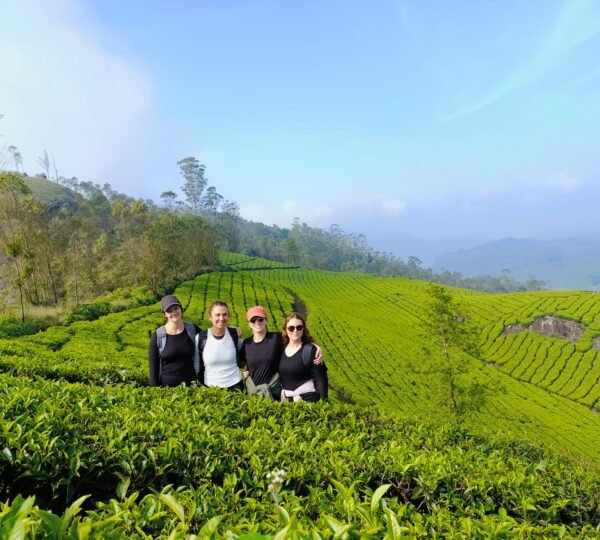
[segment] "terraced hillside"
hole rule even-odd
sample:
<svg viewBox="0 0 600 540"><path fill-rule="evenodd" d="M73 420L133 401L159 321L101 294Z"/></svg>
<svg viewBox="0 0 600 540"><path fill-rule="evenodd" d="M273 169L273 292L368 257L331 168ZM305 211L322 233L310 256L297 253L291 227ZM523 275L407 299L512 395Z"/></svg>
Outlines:
<svg viewBox="0 0 600 540"><path fill-rule="evenodd" d="M421 318L428 284L401 278L378 278L367 275L334 273L301 269L238 255L227 255L223 261L229 271L202 275L176 290L186 309L186 317L206 327L206 308L216 297L229 301L233 322L245 328L244 314L248 306L262 303L268 310L271 329L279 329L285 314L294 307L308 310L310 331L324 348L332 382L338 398L364 405L376 404L405 414L421 414L430 396L427 378L410 371L422 354ZM483 432L503 431L546 443L565 451L596 460L600 460L600 417L595 411L600 396L598 351L592 343L600 331L600 296L588 293L540 293L491 296L458 289L454 292L460 296L481 325L485 362L471 360L471 376L502 391L492 396L472 426ZM82 382L147 384L147 334L161 323L161 315L154 305L109 315L96 322L79 322L67 327L52 328L38 335L0 343L0 369L15 374ZM530 329L507 335L504 329L518 323L526 325L547 314L580 322L586 327L576 343L559 337L545 337Z"/></svg>
<svg viewBox="0 0 600 540"><path fill-rule="evenodd" d="M477 421L478 428L487 431L504 430L597 460L600 459L600 417L596 412L600 395L600 353L593 345L594 338L600 335L600 296L585 292L488 295L455 289L483 329L481 337L485 363L473 361L471 367L473 377L501 391L492 397ZM410 370L422 353L421 319L428 285L422 282L400 278L378 278L368 275L342 274L300 269L251 270L265 265L249 259L245 265L238 261L236 267L247 279L267 281L291 289L301 298L309 310L311 331L325 348L334 382L354 401L362 404L377 403L387 408L408 413L420 413L428 396L427 380L412 374ZM586 330L576 344L558 337L546 337L531 330L505 336L504 329L517 323L526 325L548 314L567 320L579 320Z"/></svg>
<svg viewBox="0 0 600 540"><path fill-rule="evenodd" d="M224 256L224 272L201 275L176 290L187 317L206 328L206 309L215 298L229 302L233 322L245 328L244 314L249 305L265 305L272 329L278 329L289 310L307 311L310 329L324 349L335 391L333 400L355 403L285 404L203 388L148 388L147 346L150 332L163 322L157 306L142 307L26 337L0 341L0 537L29 538L238 538L457 538L600 537L600 506L597 468L600 458L600 419L597 414L598 297L584 292L491 296L455 289L481 326L484 361L470 360L470 376L504 390L494 395L466 431L453 425L437 426L413 417L425 411L430 390L427 377L410 372L422 356L421 322L428 284L405 279L311 271L237 255ZM266 474L280 467L288 471L276 498ZM559 449L557 454L512 439L512 433ZM576 464L561 457L561 452L577 457Z"/></svg>

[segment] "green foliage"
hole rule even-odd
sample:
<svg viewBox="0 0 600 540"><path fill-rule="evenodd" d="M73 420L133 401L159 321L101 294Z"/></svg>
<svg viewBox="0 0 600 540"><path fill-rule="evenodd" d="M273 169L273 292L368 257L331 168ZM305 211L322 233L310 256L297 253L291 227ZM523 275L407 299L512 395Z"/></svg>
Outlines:
<svg viewBox="0 0 600 540"><path fill-rule="evenodd" d="M430 402L432 406L432 412L449 411L460 426L466 415L479 411L483 408L489 388L485 385L469 376L473 368L469 365L473 359L481 360L479 341L480 330L474 325L471 316L456 301L449 290L439 285L431 285L428 291L428 300L424 306L423 335L423 355L413 367L414 372L424 373L428 376L430 391Z"/></svg>
<svg viewBox="0 0 600 540"><path fill-rule="evenodd" d="M95 300L124 305L129 308L137 307L147 305L158 301L160 297L157 293L153 291L147 286L140 286L142 287L122 288L116 289L105 295Z"/></svg>
<svg viewBox="0 0 600 540"><path fill-rule="evenodd" d="M323 350L335 392L330 404L282 404L208 388L147 388L147 350L149 333L164 321L157 305L144 306L0 342L0 427L0 535L19 534L25 537L104 538L373 538L521 538L540 537L591 538L600 536L598 463L600 442L600 419L583 404L597 396L596 351L589 347L600 331L600 308L593 295L548 293L492 296L461 290L438 289L438 310L426 309L431 285L414 280L306 270L250 257L224 254L220 261L229 271L204 274L181 284L175 292L185 308L184 318L206 327L206 309L216 297L229 302L232 322L245 327L245 311L254 304L265 305L271 330L279 329L286 313L302 302L309 311L308 325ZM454 333L464 389L475 382L506 389L505 393L489 395L479 413L466 416L463 427L450 423L434 425L414 416L425 413L433 384L432 375L411 370L412 362L432 340L422 338L423 319L430 313ZM569 317L586 325L584 336L577 344L528 332L503 335L507 321L534 320L539 312ZM553 446L560 454L506 435L511 432ZM485 363L461 351L477 352L470 329L475 327ZM276 497L269 471L286 470L277 482ZM507 364L525 347L521 362L508 371ZM118 303L126 294L117 293L108 299ZM555 382L567 383L561 391Z"/></svg>
<svg viewBox="0 0 600 540"><path fill-rule="evenodd" d="M64 317L64 324L69 325L76 321L92 321L109 313L119 311L123 309L122 307L115 306L107 302L95 302L90 304L81 304Z"/></svg>
<svg viewBox="0 0 600 540"><path fill-rule="evenodd" d="M102 186L73 179L68 184L72 191L47 181L39 180L33 184L43 204L36 199L21 175L3 173L0 179L0 247L9 257L0 259L0 277L7 281L16 293L24 320L26 305L88 304L95 298L117 288L148 288L155 294L214 266L219 238L214 225L199 216L156 208L151 201L134 200L114 192L109 185ZM61 188L72 195L63 201L53 198ZM52 186L53 197L46 197L45 183Z"/></svg>
<svg viewBox="0 0 600 540"><path fill-rule="evenodd" d="M181 189L185 195L189 206L192 210L194 214L199 215L201 208L202 194L207 184L207 180L204 176L205 166L199 163L197 159L193 157L189 157L179 160L177 163L180 168L180 171L185 180Z"/></svg>
<svg viewBox="0 0 600 540"><path fill-rule="evenodd" d="M600 485L597 476L557 456L523 442L502 438L482 438L450 425L437 427L374 410L336 404L281 404L212 389L188 388L165 389L118 387L107 389L0 376L0 449L0 472L7 487L14 493L35 497L39 508L53 508L53 512L22 507L23 499L17 499L2 511L15 507L21 519L35 520L38 533L92 530L99 536L110 531L126 536L167 536L175 531L190 535L211 529L216 536L250 534L274 535L287 528L287 533L305 537L312 531L327 536L346 533L352 538L379 537L399 530L408 535L429 536L434 533L476 531L484 537L501 528L508 535L526 531L550 536L562 529L567 537L597 532ZM268 473L278 467L286 470L278 495L281 508L278 512L269 492Z"/></svg>
<svg viewBox="0 0 600 540"><path fill-rule="evenodd" d="M0 315L0 339L5 339L17 337L34 334L41 330L41 324L37 321L27 321L23 322L13 317L4 315Z"/></svg>

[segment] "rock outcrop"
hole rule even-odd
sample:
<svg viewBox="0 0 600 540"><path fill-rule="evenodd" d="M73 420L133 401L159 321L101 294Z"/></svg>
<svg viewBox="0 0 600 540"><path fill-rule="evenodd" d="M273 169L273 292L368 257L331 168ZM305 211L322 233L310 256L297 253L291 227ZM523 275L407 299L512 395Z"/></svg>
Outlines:
<svg viewBox="0 0 600 540"><path fill-rule="evenodd" d="M564 319L554 316L545 316L536 320L528 326L517 324L507 326L503 331L503 335L517 334L525 330L529 330L534 331L546 337L558 337L569 341L575 343L580 339L586 329L585 325L578 322ZM597 347L600 351L600 335L597 339Z"/></svg>

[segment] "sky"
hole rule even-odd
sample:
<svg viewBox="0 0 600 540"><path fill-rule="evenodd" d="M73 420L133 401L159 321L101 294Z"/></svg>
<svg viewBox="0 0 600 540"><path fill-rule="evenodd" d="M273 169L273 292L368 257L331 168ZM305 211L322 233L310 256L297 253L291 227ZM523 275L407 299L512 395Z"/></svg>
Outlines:
<svg viewBox="0 0 600 540"><path fill-rule="evenodd" d="M180 189L182 181L176 161L192 155L205 165L207 179L225 199L236 201L244 218L287 227L296 216L310 225L325 228L335 223L348 232L363 233L374 247L399 254L402 238L412 236L432 241L452 237L482 239L596 235L600 227L600 3L596 0L502 0L447 2L440 0L317 1L283 2L272 0L189 1L73 0L0 0L0 164L10 168L7 146L17 146L29 175L43 171L37 161L45 149L54 159L59 175L105 184L130 195L159 201L161 192Z"/></svg>

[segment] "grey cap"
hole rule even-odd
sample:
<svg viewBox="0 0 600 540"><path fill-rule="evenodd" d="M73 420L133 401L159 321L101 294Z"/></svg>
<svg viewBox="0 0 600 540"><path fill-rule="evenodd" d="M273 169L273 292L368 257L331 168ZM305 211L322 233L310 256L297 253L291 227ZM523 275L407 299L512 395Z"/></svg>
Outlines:
<svg viewBox="0 0 600 540"><path fill-rule="evenodd" d="M173 295L166 295L168 296L164 296L161 300L161 308L162 312L166 312L169 308L175 305L179 305L178 306L183 309L181 304L179 300Z"/></svg>

